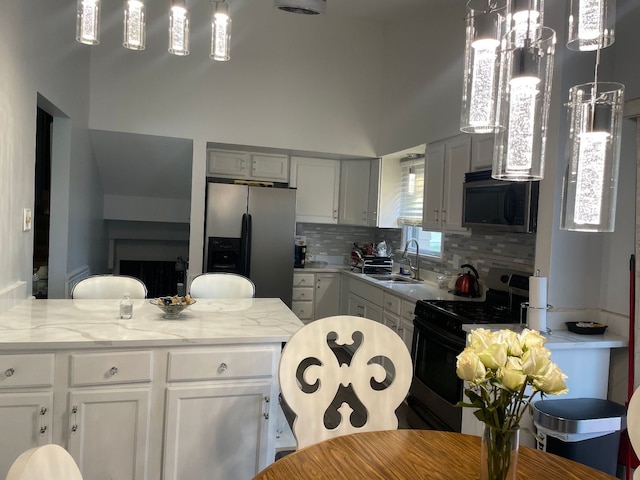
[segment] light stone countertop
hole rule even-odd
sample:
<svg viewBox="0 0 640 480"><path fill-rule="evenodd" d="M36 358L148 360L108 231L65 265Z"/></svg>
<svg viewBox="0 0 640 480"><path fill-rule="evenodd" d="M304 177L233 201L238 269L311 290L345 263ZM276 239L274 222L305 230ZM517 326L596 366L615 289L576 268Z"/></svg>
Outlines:
<svg viewBox="0 0 640 480"><path fill-rule="evenodd" d="M624 337L617 335L608 333L596 335L577 334L566 330L554 330L549 334L544 334L546 341L545 345L549 350L592 348L620 348L628 346L628 340ZM477 328L484 328L489 330L510 329L519 332L523 329L520 324L464 324L463 329L466 333Z"/></svg>
<svg viewBox="0 0 640 480"><path fill-rule="evenodd" d="M158 307L149 303L148 299L134 300L133 319L119 319L119 299L99 300L43 300L27 299L0 315L0 350L70 348L175 346L181 345L286 342L303 324L280 299L200 299L181 313L178 319L167 319Z"/></svg>

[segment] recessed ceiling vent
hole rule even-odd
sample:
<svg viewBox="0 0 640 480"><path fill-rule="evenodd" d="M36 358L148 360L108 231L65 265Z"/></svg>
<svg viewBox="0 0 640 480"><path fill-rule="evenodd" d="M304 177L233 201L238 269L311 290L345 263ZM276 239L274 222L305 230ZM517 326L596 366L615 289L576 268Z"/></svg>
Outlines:
<svg viewBox="0 0 640 480"><path fill-rule="evenodd" d="M274 6L279 9L287 12L300 14L311 15L323 14L326 10L326 0L274 0Z"/></svg>

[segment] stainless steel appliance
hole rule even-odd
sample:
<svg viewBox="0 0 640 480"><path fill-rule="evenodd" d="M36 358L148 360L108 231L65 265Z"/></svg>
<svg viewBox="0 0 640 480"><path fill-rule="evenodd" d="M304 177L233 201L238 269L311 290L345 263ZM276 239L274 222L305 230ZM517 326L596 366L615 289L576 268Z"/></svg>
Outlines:
<svg viewBox="0 0 640 480"><path fill-rule="evenodd" d="M504 231L528 233L535 233L537 226L537 219L539 182L514 182L491 179L491 170L465 173L465 182L463 188L463 219L462 223L464 227L488 229L495 231Z"/></svg>
<svg viewBox="0 0 640 480"><path fill-rule="evenodd" d="M241 274L251 279L256 287L256 296L264 298L273 297L281 298L290 308L292 299L294 257L291 246L291 241L295 233L295 189L252 186L209 182L207 186L206 199L204 268L205 272L228 272Z"/></svg>
<svg viewBox="0 0 640 480"><path fill-rule="evenodd" d="M521 304L527 301L529 274L498 268L489 271L486 282L488 288L485 301L457 300L421 300L416 303L412 355L414 374L407 401L409 408L407 419L412 427L460 432L462 423L462 408L454 406L463 399L463 382L456 375L456 357L466 346L466 334L463 330L463 324L511 324L520 322Z"/></svg>

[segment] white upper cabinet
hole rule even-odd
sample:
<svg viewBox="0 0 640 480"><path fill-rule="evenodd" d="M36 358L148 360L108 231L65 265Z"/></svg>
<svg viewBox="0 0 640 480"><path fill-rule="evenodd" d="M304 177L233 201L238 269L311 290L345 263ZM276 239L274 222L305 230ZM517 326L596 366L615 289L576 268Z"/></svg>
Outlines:
<svg viewBox="0 0 640 480"><path fill-rule="evenodd" d="M472 170L487 170L492 168L492 164L494 143L495 134L489 134L485 135L472 135L471 154L471 166Z"/></svg>
<svg viewBox="0 0 640 480"><path fill-rule="evenodd" d="M468 230L462 227L462 215L464 175L470 170L471 150L471 137L465 134L457 136L447 140L428 145L425 162L425 181L423 213L423 230L464 232Z"/></svg>
<svg viewBox="0 0 640 480"><path fill-rule="evenodd" d="M340 183L340 161L336 160L302 157L291 157L290 186L297 189L296 200L296 219L299 222L338 224L339 187Z"/></svg>
<svg viewBox="0 0 640 480"><path fill-rule="evenodd" d="M365 226L369 225L369 202L370 182L371 162L368 160L342 160L341 165L340 187L339 204L339 215L338 220L340 224L355 225L360 225Z"/></svg>
<svg viewBox="0 0 640 480"><path fill-rule="evenodd" d="M288 182L289 160L287 155L283 155L220 150L208 150L207 175L226 178L283 182Z"/></svg>

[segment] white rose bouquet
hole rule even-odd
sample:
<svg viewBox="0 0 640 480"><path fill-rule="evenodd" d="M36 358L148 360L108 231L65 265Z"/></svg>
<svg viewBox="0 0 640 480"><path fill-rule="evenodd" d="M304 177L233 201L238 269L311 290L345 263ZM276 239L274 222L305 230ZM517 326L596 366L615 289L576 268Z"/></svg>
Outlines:
<svg viewBox="0 0 640 480"><path fill-rule="evenodd" d="M565 381L567 377L550 359L550 351L544 347L545 339L538 331L525 329L519 334L510 330L491 331L481 328L472 331L468 337L468 345L457 358L457 376L469 383L469 388L465 388L465 393L471 402L460 402L458 406L476 408L474 415L487 426L494 428L492 443L497 444L490 447L488 462L489 475L485 478L505 478L510 465L509 452L503 450L508 440L507 432L517 431L523 415L530 406L537 393L558 395L568 392Z"/></svg>

